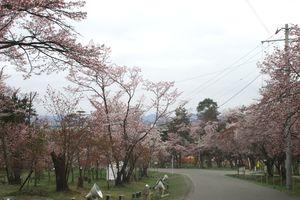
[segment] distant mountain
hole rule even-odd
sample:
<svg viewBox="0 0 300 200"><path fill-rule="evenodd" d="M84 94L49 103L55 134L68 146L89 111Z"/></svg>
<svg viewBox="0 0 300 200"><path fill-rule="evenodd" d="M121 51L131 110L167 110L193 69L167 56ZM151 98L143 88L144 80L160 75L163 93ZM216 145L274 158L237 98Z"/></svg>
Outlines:
<svg viewBox="0 0 300 200"><path fill-rule="evenodd" d="M143 120L144 123L149 124L154 123L156 115L155 117L155 114L151 114L143 116L142 120ZM190 114L190 121L193 122L197 121L198 119L198 118L197 114L192 114L194 113ZM164 119L160 119L158 123L159 124L164 124L168 122L169 120L170 122L170 119L162 118Z"/></svg>
<svg viewBox="0 0 300 200"><path fill-rule="evenodd" d="M191 113L190 116L190 121L193 122L197 121L198 119L198 118L197 114Z"/></svg>
<svg viewBox="0 0 300 200"><path fill-rule="evenodd" d="M46 115L40 115L39 114L38 119L46 120L52 124L57 124L57 118L56 116ZM147 114L149 115L144 115L142 118L143 123L147 124L151 124L154 123L156 115L154 114ZM166 124L171 119L161 118L157 124ZM193 122L197 120L198 120L198 116L195 114L190 114L190 121Z"/></svg>
<svg viewBox="0 0 300 200"><path fill-rule="evenodd" d="M36 117L40 120L47 121L51 127L52 125L53 127L58 126L58 118L56 116L48 115L40 115Z"/></svg>
<svg viewBox="0 0 300 200"><path fill-rule="evenodd" d="M149 124L154 123L156 115L154 114L148 114L150 115L146 115L142 117L142 121L146 124Z"/></svg>

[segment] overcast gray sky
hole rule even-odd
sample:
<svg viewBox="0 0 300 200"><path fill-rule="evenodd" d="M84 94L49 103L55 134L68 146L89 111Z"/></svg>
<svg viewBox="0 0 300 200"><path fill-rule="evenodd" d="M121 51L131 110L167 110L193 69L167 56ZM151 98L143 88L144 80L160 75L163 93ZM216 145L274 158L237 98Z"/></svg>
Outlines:
<svg viewBox="0 0 300 200"><path fill-rule="evenodd" d="M213 98L220 106L255 78L260 73L255 64L263 59L264 51L270 51L271 47L267 44L261 45L260 41L268 38L273 35L275 31L286 23L297 24L300 18L300 1L293 0L203 0L98 0L88 0L85 9L88 13L88 19L75 25L77 31L82 35L79 39L87 44L92 38L95 43L104 44L112 48L111 61L120 65L141 67L144 78L158 81L163 80L175 81L178 88L183 93L180 99L189 101L186 107L192 111L196 108L197 103L207 97ZM21 87L23 91L37 91L43 94L47 85L59 88L68 84L64 79L62 74L54 74L50 76L37 76L25 81L22 78L20 74L10 71L13 76L8 80L9 85ZM224 105L221 109L242 105L247 105L259 97L259 89L263 83L263 77L259 77L240 94ZM83 103L82 108L88 111L90 108L88 104ZM283 38L282 32L272 38ZM39 106L38 111L44 112Z"/></svg>

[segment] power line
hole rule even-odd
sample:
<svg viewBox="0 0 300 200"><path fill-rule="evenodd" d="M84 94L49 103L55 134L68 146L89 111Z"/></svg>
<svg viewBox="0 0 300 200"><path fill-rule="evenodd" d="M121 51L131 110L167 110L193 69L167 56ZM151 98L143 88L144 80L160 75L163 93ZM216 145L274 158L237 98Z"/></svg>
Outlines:
<svg viewBox="0 0 300 200"><path fill-rule="evenodd" d="M182 79L174 82L176 83L180 83L189 81L204 77L216 74L217 73L222 71L224 70L219 70L214 72L203 74L196 76L184 79Z"/></svg>
<svg viewBox="0 0 300 200"><path fill-rule="evenodd" d="M207 76L216 74L212 79L213 79L217 77L229 69L233 67L237 67L241 65L246 64L244 63L236 65L238 63L242 60L248 56L257 49L261 47L261 43L254 48L249 51L245 54L234 61L233 63L226 67L221 70L220 70L213 72L205 74L202 74L198 76L191 77L184 79L180 79L182 80L175 81L175 83L179 83L188 81L200 78ZM274 34L267 38L267 40L268 40L274 37L275 34ZM211 78L210 80L208 81L211 81ZM255 55L257 55L256 53Z"/></svg>
<svg viewBox="0 0 300 200"><path fill-rule="evenodd" d="M259 22L261 26L265 29L268 34L270 34L270 31L269 30L261 18L258 14L254 7L252 6L249 0L245 0L245 1L255 16Z"/></svg>
<svg viewBox="0 0 300 200"><path fill-rule="evenodd" d="M191 98L197 94L198 93L202 91L215 84L221 80L225 77L230 74L235 70L246 64L252 63L258 60L251 60L253 58L259 54L261 53L259 52L249 58L244 62L238 65L232 67L235 67L229 71L225 70L228 72L224 73L221 73L217 75L203 84L199 86L190 93L189 98ZM250 59L251 61L249 61Z"/></svg>
<svg viewBox="0 0 300 200"><path fill-rule="evenodd" d="M212 97L216 97L217 94L218 96L222 96L229 92L229 90L232 91L236 89L236 87L233 86L237 86L237 85L240 86L241 83L239 82L244 81L244 82L248 81L248 77L252 76L254 73L257 73L257 70L253 70L252 72L249 73L247 73L247 75L242 77L243 77L233 82L230 83L229 87L231 88L226 90L226 88L225 89L223 88L223 89L222 88L213 93L215 92L211 95ZM234 88L232 88L232 85ZM240 83L240 84L237 83Z"/></svg>
<svg viewBox="0 0 300 200"><path fill-rule="evenodd" d="M219 108L223 106L227 103L233 99L238 95L241 93L247 88L256 80L262 75L260 74L257 76L246 85L240 90L233 95L229 98L223 103L219 106Z"/></svg>
<svg viewBox="0 0 300 200"><path fill-rule="evenodd" d="M257 53L249 59L248 57L247 61L239 64L238 63L245 58L250 55L257 49L263 46L262 45L261 43L252 49L242 56L235 60L232 64L227 67L223 68L223 70L218 71L210 73L184 79L179 81L174 81L177 82L182 82L187 81L201 77L217 73L214 77L207 81L209 82L213 81L216 78L220 79L220 75L223 77L227 75L227 73L224 75L223 73L230 69L231 68L235 68L245 64L252 58L257 55ZM239 93L234 95L231 98L221 105L222 106L225 104L244 90L243 88L241 92L240 90ZM192 100L192 97L195 95L190 96L195 92L193 92L187 97L192 96L187 100L185 101L186 103ZM270 39L274 37L276 35L274 34L269 37L266 39ZM252 82L251 81L249 85L252 84ZM258 77L253 81L254 82ZM234 70L234 69L230 71L230 72ZM261 52L262 51L258 52L261 53ZM248 86L248 85L246 86L247 88ZM270 47L269 45L268 48ZM253 62L252 60L251 62ZM223 74L223 76L221 75ZM201 86L203 86L202 84ZM237 64L239 65L236 65Z"/></svg>
<svg viewBox="0 0 300 200"><path fill-rule="evenodd" d="M227 70L231 68L231 67L235 67L237 66L236 64L238 63L249 55L261 46L261 44L257 46L248 52L244 55L235 60L233 63L219 71L214 72L211 72L213 73L211 74L216 73L218 74L212 78L214 78L225 72ZM176 82L181 82L188 81L194 79L198 78L196 77L198 76L194 77L187 78L183 80L175 81ZM206 76L204 75L200 75L197 77ZM273 37L272 35L270 38ZM220 72L218 73L216 72Z"/></svg>
<svg viewBox="0 0 300 200"><path fill-rule="evenodd" d="M246 74L248 75L244 76L236 81L232 82L229 87L237 85L240 82L244 80L244 81L248 81L246 79L256 72L258 71L256 70L252 70L252 72ZM215 97L218 93L218 96L225 96L225 95L228 91L229 90L221 89L223 90L218 90L218 91L213 93L212 96L213 97ZM263 60L264 56L263 56L267 49L269 49L271 47L269 43L268 44L268 45L265 49L262 44L261 47L262 47L261 50L261 56L260 60ZM262 80L262 86L260 87L263 87L263 74L261 74ZM229 89L232 91L236 89L234 88ZM240 86L239 84L238 86Z"/></svg>
<svg viewBox="0 0 300 200"><path fill-rule="evenodd" d="M258 52L253 55L245 61L244 62L239 64L240 65L232 65L236 63L237 63L253 53L254 51L260 47L262 47L262 44L260 44L258 45L243 56L236 61L231 65L230 66L225 68L219 73L215 76L203 84L199 86L191 92L190 93L187 97L188 101L192 100L194 96L201 91L202 91L221 80L221 79L225 77L235 70L242 66L243 65L250 63L251 63L255 60L249 61L250 60L261 53L261 51ZM269 39L273 38L275 34L274 34L267 38ZM265 50L271 47L269 45ZM229 71L227 71L231 68L233 68ZM197 93L195 93L196 91Z"/></svg>
<svg viewBox="0 0 300 200"><path fill-rule="evenodd" d="M257 62L257 60L256 59L251 61L248 60L250 60L256 56L262 53L260 52L259 52L255 54L249 58L243 63L242 63L234 68L230 71L225 74L224 74L217 79L210 85L209 84L206 88L205 86L202 90L199 91L202 91L207 88L216 83L220 80L228 75L235 70L246 64L253 63L253 62ZM271 47L269 45L266 49L265 47L265 50Z"/></svg>

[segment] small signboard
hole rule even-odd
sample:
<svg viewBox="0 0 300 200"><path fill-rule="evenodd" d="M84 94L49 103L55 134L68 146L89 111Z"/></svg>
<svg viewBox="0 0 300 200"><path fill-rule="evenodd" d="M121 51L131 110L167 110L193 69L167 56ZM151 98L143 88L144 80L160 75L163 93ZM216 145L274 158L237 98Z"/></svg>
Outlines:
<svg viewBox="0 0 300 200"><path fill-rule="evenodd" d="M117 171L116 166L115 164L111 165L109 164L106 171L106 180L112 181L116 179L116 175Z"/></svg>
<svg viewBox="0 0 300 200"><path fill-rule="evenodd" d="M110 181L114 181L116 178L118 169L117 171L117 167L115 163L112 164L110 164L107 166L106 173L106 180ZM120 162L119 165L120 169L123 166L123 162Z"/></svg>

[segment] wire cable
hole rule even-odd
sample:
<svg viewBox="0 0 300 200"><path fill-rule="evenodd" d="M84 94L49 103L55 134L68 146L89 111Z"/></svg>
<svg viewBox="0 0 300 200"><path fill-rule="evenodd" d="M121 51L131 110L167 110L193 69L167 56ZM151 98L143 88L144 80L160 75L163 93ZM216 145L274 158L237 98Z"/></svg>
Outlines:
<svg viewBox="0 0 300 200"><path fill-rule="evenodd" d="M220 72L216 74L218 75L214 76L214 77L218 76L223 73L227 70L233 67L237 66L238 63L249 55L261 46L262 45L259 45L257 46L248 52L244 55L235 60L233 63L226 67L221 70L215 72L211 72L213 73ZM191 78L182 79L184 80L175 81L175 83L178 82L183 82L187 81L198 78L196 77L189 77ZM199 75L199 77L200 77L204 75Z"/></svg>
<svg viewBox="0 0 300 200"><path fill-rule="evenodd" d="M220 96L224 96L230 91L228 90L233 91L237 88L233 86L239 86L243 83L240 82L246 82L248 81L248 77L252 76L255 73L257 73L257 70L253 70L252 72L246 74L248 75L244 76L241 78L237 80L230 83L230 86L229 84L230 89L225 90L227 89L222 88L214 92L211 96L215 98L216 96L216 95Z"/></svg>
<svg viewBox="0 0 300 200"><path fill-rule="evenodd" d="M261 54L261 51L260 51L256 53L249 58L247 60L240 64L235 66L231 66L224 69L227 69L225 70L223 70L223 73L220 73L215 76L214 77L203 84L199 86L191 92L189 94L186 98L187 98L187 101L189 101L193 99L195 95L213 85L228 75L235 70L246 64L252 63L254 61L259 61L257 60L248 61L250 60L260 54ZM244 58L251 54L254 51L260 47L262 47L262 44L259 44L259 45L246 54L246 56L241 57ZM266 50L272 46L268 45L264 50ZM273 35L269 37L269 39L273 37L274 37L274 33ZM230 68L234 68L229 71L226 70L228 69L229 70ZM226 74L225 71L227 71ZM240 58L239 60L241 60Z"/></svg>
<svg viewBox="0 0 300 200"><path fill-rule="evenodd" d="M197 76L191 77L184 79L176 81L174 82L176 83L180 83L192 80L206 76L212 75L216 73L216 74L212 79L220 75L229 69L233 67L239 66L242 64L238 64L239 62L248 56L252 53L259 48L261 48L261 44L260 44L255 47L242 56L236 59L233 63L226 67L221 70L220 70L213 72L205 74L204 74ZM267 38L267 40L268 40L274 37L276 35L274 34Z"/></svg>
<svg viewBox="0 0 300 200"><path fill-rule="evenodd" d="M214 72L208 73L207 73L196 76L184 79L182 79L174 82L176 83L176 84L189 81L204 77L212 75L214 75L219 72L223 71L224 70L219 70Z"/></svg>
<svg viewBox="0 0 300 200"><path fill-rule="evenodd" d="M223 106L229 102L241 93L247 88L262 75L260 74L258 75L246 85L241 89L229 98L223 103L217 108L219 108Z"/></svg>
<svg viewBox="0 0 300 200"><path fill-rule="evenodd" d="M232 73L233 71L245 65L251 63L259 61L257 60L250 60L259 54L261 53L259 52L249 58L249 59L242 63L238 65L234 66L234 68L229 71L228 71L225 73L220 74L214 77L203 84L202 84L195 89L191 92L190 91L190 95L188 95L188 98L190 98L194 97L198 93L210 87L215 84L221 80L225 77Z"/></svg>
<svg viewBox="0 0 300 200"><path fill-rule="evenodd" d="M270 31L269 30L262 19L258 14L254 7L252 6L249 0L245 0L245 1L255 16L259 22L260 24L265 30L269 35L270 33Z"/></svg>

